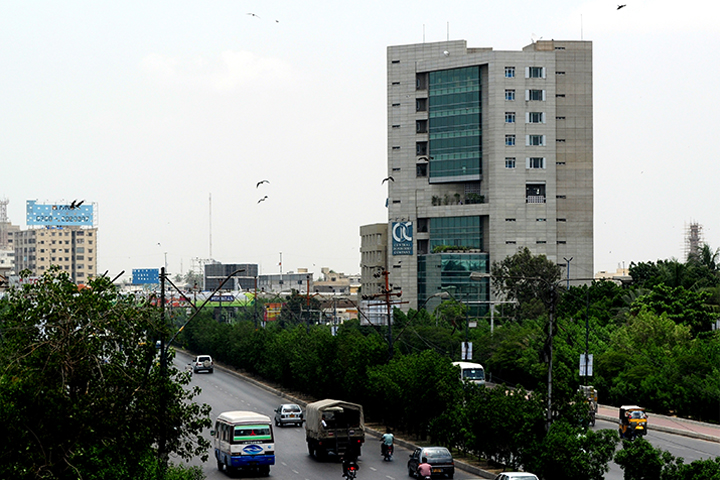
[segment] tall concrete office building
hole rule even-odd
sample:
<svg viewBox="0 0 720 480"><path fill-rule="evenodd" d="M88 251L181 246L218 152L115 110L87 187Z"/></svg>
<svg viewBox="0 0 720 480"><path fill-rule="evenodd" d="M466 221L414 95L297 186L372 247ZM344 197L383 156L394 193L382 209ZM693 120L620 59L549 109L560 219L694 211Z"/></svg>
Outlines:
<svg viewBox="0 0 720 480"><path fill-rule="evenodd" d="M444 289L482 314L491 300L487 281L471 282L470 271L489 272L492 263L500 261L524 247L570 269L570 278L591 278L593 273L593 139L592 42L589 41L535 41L520 51L495 51L490 48L468 48L465 40L397 46L387 49L388 169L388 267L393 290L402 291L402 310L437 304Z"/></svg>

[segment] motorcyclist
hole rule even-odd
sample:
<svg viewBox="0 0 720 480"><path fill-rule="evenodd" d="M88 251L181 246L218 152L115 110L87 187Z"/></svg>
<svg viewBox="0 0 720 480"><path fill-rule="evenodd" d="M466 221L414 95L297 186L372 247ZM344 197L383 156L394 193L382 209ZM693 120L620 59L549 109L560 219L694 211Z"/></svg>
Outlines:
<svg viewBox="0 0 720 480"><path fill-rule="evenodd" d="M427 457L422 457L422 463L419 464L417 468L417 475L419 479L430 479L432 471L431 465L427 461Z"/></svg>
<svg viewBox="0 0 720 480"><path fill-rule="evenodd" d="M389 428L387 428L386 433L382 435L381 440L381 454L384 456L389 455L387 456L392 456L393 450L394 436Z"/></svg>
<svg viewBox="0 0 720 480"><path fill-rule="evenodd" d="M348 447L344 454L342 458L342 465L343 473L342 477L349 478L348 471L352 466L355 471L359 470L359 466L357 463L358 453L356 449L352 447ZM351 477L354 478L354 475Z"/></svg>

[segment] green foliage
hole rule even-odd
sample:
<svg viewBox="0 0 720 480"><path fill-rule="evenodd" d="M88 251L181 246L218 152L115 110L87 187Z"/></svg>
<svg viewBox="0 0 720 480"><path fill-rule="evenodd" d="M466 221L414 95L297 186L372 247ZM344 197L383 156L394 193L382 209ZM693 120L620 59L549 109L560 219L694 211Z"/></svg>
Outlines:
<svg viewBox="0 0 720 480"><path fill-rule="evenodd" d="M206 457L209 444L201 435L202 429L210 426L209 407L191 402L199 390L187 390L188 376L172 368L163 376L154 341L170 332L159 321L157 309L135 303L134 297L120 295L108 279L103 277L92 280L87 288L78 289L65 272L53 269L41 277L39 283L12 290L0 303L0 357L5 360L0 379L0 478L93 478L100 471L105 472L103 478L127 478L141 475L149 456L159 456L162 465L170 452L184 459L200 455ZM162 443L166 448L162 453L157 450Z"/></svg>
<svg viewBox="0 0 720 480"><path fill-rule="evenodd" d="M617 434L614 430L584 431L566 422L559 421L554 423L545 437L523 452L523 459L526 469L533 472L543 479L564 480L602 480L609 469L608 464L612 459L619 439Z"/></svg>
<svg viewBox="0 0 720 480"><path fill-rule="evenodd" d="M554 297L557 293L556 283L560 278L561 271L559 266L542 255L534 255L525 247L520 249L514 255L507 257L500 262L494 262L491 270L493 289L509 301L517 301L516 314L519 320L538 318L549 311L549 307L554 301Z"/></svg>
<svg viewBox="0 0 720 480"><path fill-rule="evenodd" d="M703 291L690 291L681 286L672 288L663 284L654 286L650 292L637 299L632 306L631 313L635 314L644 308L659 314L666 313L670 319L679 324L689 325L694 336L701 332L709 331L714 320L715 315L707 305L710 293Z"/></svg>
<svg viewBox="0 0 720 480"><path fill-rule="evenodd" d="M451 405L460 395L460 386L458 371L447 357L440 356L430 349L417 354L396 357L387 364L374 366L368 370L368 388L370 395L374 396L383 407L383 420L388 424L424 436L433 418Z"/></svg>

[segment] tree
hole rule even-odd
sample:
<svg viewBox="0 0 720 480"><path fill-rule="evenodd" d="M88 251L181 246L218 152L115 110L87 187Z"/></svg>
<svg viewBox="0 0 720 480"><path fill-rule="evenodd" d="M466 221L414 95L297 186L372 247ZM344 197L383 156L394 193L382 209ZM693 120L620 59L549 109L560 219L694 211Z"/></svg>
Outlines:
<svg viewBox="0 0 720 480"><path fill-rule="evenodd" d="M201 435L202 429L210 426L209 406L193 403L192 398L199 393L199 389L187 390L188 375L170 367L168 376L161 375L155 340L169 332L159 321L156 307L136 303L135 297L121 295L106 276L93 279L88 286L80 289L60 269L52 269L35 284L12 290L0 302L0 356L4 362L0 380L0 478L138 478L157 457L162 468L166 459L157 451L163 437L167 452L185 459L200 455L206 458L209 444Z"/></svg>
<svg viewBox="0 0 720 480"><path fill-rule="evenodd" d="M517 301L517 315L519 320L538 317L548 312L550 304L554 301L551 296L557 294L555 286L561 275L560 267L543 255L534 255L525 247L520 249L514 255L507 257L500 262L494 262L492 268L492 281L494 289L503 295L510 301Z"/></svg>

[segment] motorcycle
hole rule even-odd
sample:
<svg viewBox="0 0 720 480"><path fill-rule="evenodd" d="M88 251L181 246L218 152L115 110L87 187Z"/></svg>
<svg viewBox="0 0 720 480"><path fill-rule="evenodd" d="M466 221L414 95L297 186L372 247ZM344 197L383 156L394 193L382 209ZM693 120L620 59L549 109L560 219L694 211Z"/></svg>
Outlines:
<svg viewBox="0 0 720 480"><path fill-rule="evenodd" d="M355 480L357 475L357 471L359 468L358 464L354 461L343 461L343 477L347 480Z"/></svg>
<svg viewBox="0 0 720 480"><path fill-rule="evenodd" d="M390 461L392 460L394 447L393 445L387 445L383 443L381 446L381 453L385 461Z"/></svg>

